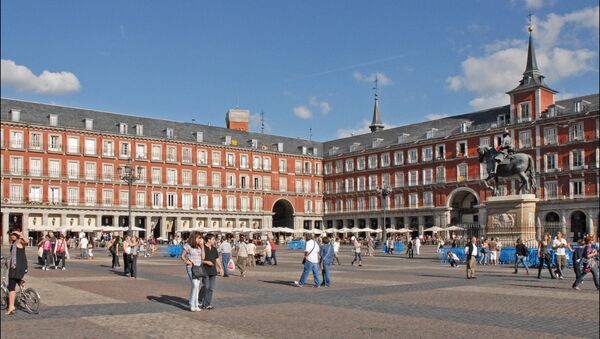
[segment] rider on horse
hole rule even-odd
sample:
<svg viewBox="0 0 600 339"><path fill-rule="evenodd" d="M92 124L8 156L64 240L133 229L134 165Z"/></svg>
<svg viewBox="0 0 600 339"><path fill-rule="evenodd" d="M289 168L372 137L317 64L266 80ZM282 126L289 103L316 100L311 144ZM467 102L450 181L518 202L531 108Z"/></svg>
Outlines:
<svg viewBox="0 0 600 339"><path fill-rule="evenodd" d="M498 165L505 159L511 156L515 152L512 148L512 139L508 130L505 130L503 134L502 144L497 146L498 153L495 157L494 168L490 174L495 174L497 170Z"/></svg>

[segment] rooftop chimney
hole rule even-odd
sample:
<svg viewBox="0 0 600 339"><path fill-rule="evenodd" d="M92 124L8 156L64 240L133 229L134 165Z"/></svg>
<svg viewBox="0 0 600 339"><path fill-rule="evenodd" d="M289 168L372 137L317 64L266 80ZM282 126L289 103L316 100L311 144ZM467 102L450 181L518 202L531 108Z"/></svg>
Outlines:
<svg viewBox="0 0 600 339"><path fill-rule="evenodd" d="M249 110L237 109L231 109L227 112L226 119L226 124L228 129L240 130L248 133L249 125L249 117L250 113Z"/></svg>

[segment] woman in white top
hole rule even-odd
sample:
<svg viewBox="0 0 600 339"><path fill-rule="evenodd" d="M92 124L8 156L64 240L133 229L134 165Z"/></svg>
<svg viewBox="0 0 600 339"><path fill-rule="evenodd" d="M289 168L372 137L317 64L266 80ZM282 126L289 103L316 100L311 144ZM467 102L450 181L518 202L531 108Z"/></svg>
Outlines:
<svg viewBox="0 0 600 339"><path fill-rule="evenodd" d="M191 232L191 233L187 243L185 244L182 252L181 259L185 264L187 273L191 283L191 290L189 296L189 301L190 311L195 312L200 311L199 302L200 287L201 277L194 276L192 267L196 267L196 270L201 269L203 254L204 241L201 233L196 231Z"/></svg>
<svg viewBox="0 0 600 339"><path fill-rule="evenodd" d="M361 249L361 242L354 236L352 236L351 239L352 243L353 241L354 253L354 258L352 262L351 261L351 265L354 265L355 262L358 261L358 266L362 266Z"/></svg>
<svg viewBox="0 0 600 339"><path fill-rule="evenodd" d="M340 245L340 239L336 237L334 242L332 240L334 253L334 258L337 262L338 265L341 265L338 254L339 253Z"/></svg>

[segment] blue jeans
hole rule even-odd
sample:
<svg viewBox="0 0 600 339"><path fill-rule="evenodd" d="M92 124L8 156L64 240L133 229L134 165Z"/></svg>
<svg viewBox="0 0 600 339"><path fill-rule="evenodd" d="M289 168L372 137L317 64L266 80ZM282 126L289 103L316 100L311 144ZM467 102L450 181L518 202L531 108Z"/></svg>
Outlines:
<svg viewBox="0 0 600 339"><path fill-rule="evenodd" d="M186 270L191 283L191 289L188 300L189 300L189 305L191 310L192 309L199 308L199 303L198 301L200 289L200 280L198 279L193 279L192 276L191 270L191 266L187 265L189 266L186 266Z"/></svg>
<svg viewBox="0 0 600 339"><path fill-rule="evenodd" d="M313 277L314 281L314 286L319 288L320 284L319 273L319 264L317 263L313 263L307 260L304 264L304 269L299 281L299 285L304 285L309 275L311 270L312 270Z"/></svg>
<svg viewBox="0 0 600 339"><path fill-rule="evenodd" d="M222 253L222 260L223 266L224 276L228 276L229 274L228 267L228 263L230 259L231 254L229 253Z"/></svg>
<svg viewBox="0 0 600 339"><path fill-rule="evenodd" d="M589 273L591 273L592 274L595 286L598 289L600 289L600 279L598 269L598 267L592 267ZM574 286L580 286L588 272L581 272L579 276L574 284Z"/></svg>
<svg viewBox="0 0 600 339"><path fill-rule="evenodd" d="M323 263L322 268L323 281L326 286L329 287L331 283L329 269L330 264L327 264Z"/></svg>
<svg viewBox="0 0 600 339"><path fill-rule="evenodd" d="M519 272L518 271L518 267L519 263L522 263L527 273L529 270L526 256L515 255L516 259L515 260L515 273Z"/></svg>
<svg viewBox="0 0 600 339"><path fill-rule="evenodd" d="M202 283L203 285L200 291L200 294L201 306L206 307L211 305L212 300L213 292L216 282L216 276L212 275L213 276L206 276L202 277Z"/></svg>

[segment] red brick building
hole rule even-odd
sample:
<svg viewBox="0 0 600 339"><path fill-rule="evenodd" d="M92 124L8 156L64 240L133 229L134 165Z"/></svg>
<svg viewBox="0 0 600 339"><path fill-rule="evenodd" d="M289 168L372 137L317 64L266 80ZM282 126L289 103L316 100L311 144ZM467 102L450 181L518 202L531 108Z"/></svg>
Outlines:
<svg viewBox="0 0 600 339"><path fill-rule="evenodd" d="M420 233L425 227L455 225L482 230L486 219L485 199L491 194L480 182L486 174L477 157L477 145L497 146L505 129L512 134L515 149L533 156L537 173L537 231L562 229L576 236L597 232L599 209L600 128L598 94L555 101L556 92L548 87L539 71L530 39L526 68L518 87L508 92L511 105L385 130L383 126L376 96L373 116L372 133L329 141L324 143L248 132L248 110L229 110L225 128L5 99L1 101L1 165L2 233L14 228L28 230L128 225L129 186L118 177L118 170L131 157L133 166L140 168L141 178L132 185L133 225L144 230L142 236L167 237L194 229L217 228L231 230L244 227L256 229L284 226L299 229L356 227L367 230L381 228L383 224L392 228L408 227ZM515 194L515 179L501 182L501 194ZM384 205L379 189L383 187L391 191Z"/></svg>

